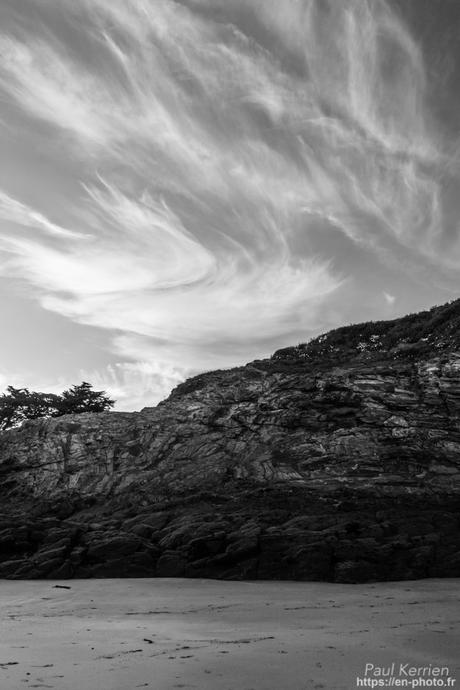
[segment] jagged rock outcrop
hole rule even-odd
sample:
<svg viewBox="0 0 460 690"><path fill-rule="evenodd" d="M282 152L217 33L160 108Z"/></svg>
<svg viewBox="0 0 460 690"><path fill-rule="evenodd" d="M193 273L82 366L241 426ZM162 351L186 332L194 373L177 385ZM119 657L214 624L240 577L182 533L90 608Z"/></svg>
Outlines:
<svg viewBox="0 0 460 690"><path fill-rule="evenodd" d="M0 436L0 578L136 576L188 576L192 577L325 579L345 582L460 575L460 351L457 326L460 302L410 317L337 330L306 345L279 351L273 358L228 371L211 372L182 383L163 404L135 413L84 414L29 422Z"/></svg>

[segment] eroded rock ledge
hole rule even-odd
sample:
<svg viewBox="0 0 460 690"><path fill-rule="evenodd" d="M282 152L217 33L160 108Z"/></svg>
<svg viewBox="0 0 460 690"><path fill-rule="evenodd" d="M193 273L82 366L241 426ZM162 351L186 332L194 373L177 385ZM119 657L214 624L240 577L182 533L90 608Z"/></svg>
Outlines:
<svg viewBox="0 0 460 690"><path fill-rule="evenodd" d="M460 576L460 351L451 345L438 352L425 350L417 356L357 355L335 367L295 356L257 362L234 370L206 374L178 387L166 402L138 413L87 414L26 423L22 428L4 433L0 439L0 578L138 576L169 576L354 581Z"/></svg>

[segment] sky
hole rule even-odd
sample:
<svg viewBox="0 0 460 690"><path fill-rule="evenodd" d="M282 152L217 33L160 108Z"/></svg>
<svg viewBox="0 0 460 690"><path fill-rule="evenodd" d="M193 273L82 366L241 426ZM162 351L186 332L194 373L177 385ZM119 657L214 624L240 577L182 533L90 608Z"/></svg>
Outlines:
<svg viewBox="0 0 460 690"><path fill-rule="evenodd" d="M460 196L460 3L453 0L60 0L0 0L0 384L54 392L85 379L117 399L117 409L132 410L158 403L185 377L207 370L239 365L350 322L392 318L458 298L460 258L459 218Z"/></svg>

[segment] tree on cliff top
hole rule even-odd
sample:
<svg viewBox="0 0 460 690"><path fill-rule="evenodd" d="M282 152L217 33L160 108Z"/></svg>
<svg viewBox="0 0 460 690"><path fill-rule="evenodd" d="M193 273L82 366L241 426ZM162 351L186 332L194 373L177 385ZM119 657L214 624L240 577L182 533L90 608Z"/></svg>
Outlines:
<svg viewBox="0 0 460 690"><path fill-rule="evenodd" d="M43 417L57 417L67 414L77 414L85 412L102 412L108 410L114 405L114 401L108 398L103 391L92 391L92 385L87 382L83 382L79 385L75 385L64 391L61 395L31 391L26 388L16 388L8 385L7 392L0 396L0 432L17 426L28 419L35 419Z"/></svg>
<svg viewBox="0 0 460 690"><path fill-rule="evenodd" d="M93 413L105 411L111 408L115 402L107 397L104 391L96 391L92 390L92 385L87 382L83 382L79 385L74 385L69 389L64 391L61 396L58 396L58 412L55 416L59 416L65 414L76 414L86 412L93 412Z"/></svg>

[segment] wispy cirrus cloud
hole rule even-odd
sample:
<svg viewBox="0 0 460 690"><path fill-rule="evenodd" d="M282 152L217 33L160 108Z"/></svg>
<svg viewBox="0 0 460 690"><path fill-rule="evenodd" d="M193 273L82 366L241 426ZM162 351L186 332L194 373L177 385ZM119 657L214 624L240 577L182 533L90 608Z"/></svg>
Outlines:
<svg viewBox="0 0 460 690"><path fill-rule="evenodd" d="M110 365L105 368L92 371L82 370L80 374L82 380L90 380L96 390L104 390L113 399L117 401L117 409L129 411L143 407L153 406L157 401L167 397L171 390L185 379L190 372L189 368L169 365L164 362L127 362ZM57 389L62 391L62 387Z"/></svg>
<svg viewBox="0 0 460 690"><path fill-rule="evenodd" d="M107 145L115 135L110 123L113 121L107 108L110 101L104 93L104 86L101 81L92 77L72 64L63 50L42 40L27 40L27 33L20 39L4 35L0 37L0 55L2 62L0 73L0 84L13 100L28 113L62 129L70 131L89 145Z"/></svg>
<svg viewBox="0 0 460 690"><path fill-rule="evenodd" d="M327 321L327 302L348 279L337 257L316 238L323 232L342 233L352 245L367 247L384 261L398 261L402 252L439 270L459 265L455 236L447 248L443 228L445 212L441 178L453 165L425 105L426 72L420 48L397 13L385 2L354 0L345 3L311 0L231 0L149 1L67 0L34 1L42 22L13 21L9 31L0 32L0 89L11 104L55 133L66 156L77 162L80 193L72 201L74 216L81 218L78 231L89 235L84 243L16 199L0 196L0 215L14 223L48 231L56 237L51 245L34 235L8 240L7 250L15 257L7 266L39 288L41 304L79 322L114 330L114 347L121 357L143 362L145 368L160 360L165 371L183 372L233 364L294 340L304 339ZM60 33L49 17L57 12L67 30Z"/></svg>
<svg viewBox="0 0 460 690"><path fill-rule="evenodd" d="M29 228L38 229L51 236L63 239L82 239L83 235L74 231L64 228L50 221L46 216L9 195L0 189L0 220Z"/></svg>

